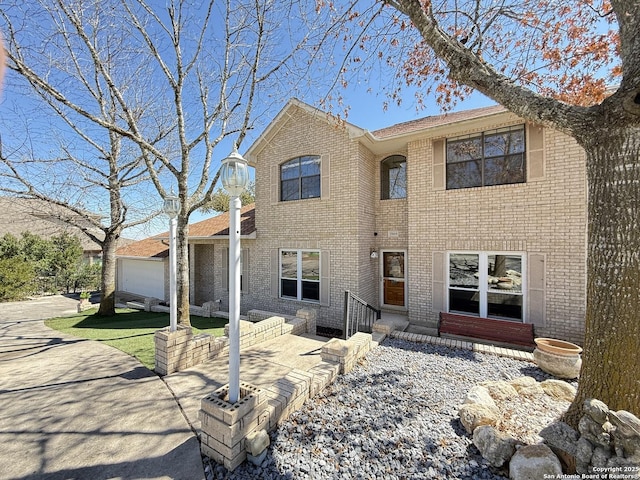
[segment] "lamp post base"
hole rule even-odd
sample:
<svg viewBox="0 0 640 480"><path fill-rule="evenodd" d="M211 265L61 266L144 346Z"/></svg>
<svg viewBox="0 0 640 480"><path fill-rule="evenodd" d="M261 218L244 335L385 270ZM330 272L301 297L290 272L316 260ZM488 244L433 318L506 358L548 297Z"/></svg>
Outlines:
<svg viewBox="0 0 640 480"><path fill-rule="evenodd" d="M264 414L268 406L266 391L247 383L240 382L240 397L236 403L229 402L229 385L225 385L203 398L201 402L200 417L202 424L201 450L203 454L224 465L230 472L247 459L246 442L246 437L253 432L268 429L270 416Z"/></svg>

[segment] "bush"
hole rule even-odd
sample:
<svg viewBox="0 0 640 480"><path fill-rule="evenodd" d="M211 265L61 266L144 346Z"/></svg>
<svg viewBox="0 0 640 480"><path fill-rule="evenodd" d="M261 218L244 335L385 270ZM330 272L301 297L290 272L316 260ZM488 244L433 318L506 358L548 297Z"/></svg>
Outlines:
<svg viewBox="0 0 640 480"><path fill-rule="evenodd" d="M31 263L24 259L19 257L14 257L10 258L0 258L0 301L20 300L34 292L36 276L34 269Z"/></svg>

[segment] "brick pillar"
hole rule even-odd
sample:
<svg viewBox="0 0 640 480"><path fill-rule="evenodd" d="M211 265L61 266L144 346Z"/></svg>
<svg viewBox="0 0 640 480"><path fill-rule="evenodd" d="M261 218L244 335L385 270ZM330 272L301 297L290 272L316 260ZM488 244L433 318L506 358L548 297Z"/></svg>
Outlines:
<svg viewBox="0 0 640 480"><path fill-rule="evenodd" d="M316 333L316 325L317 311L313 309L307 308L301 308L296 313L296 317L306 320L306 332L315 335Z"/></svg>
<svg viewBox="0 0 640 480"><path fill-rule="evenodd" d="M156 331L154 336L155 350L155 366L154 370L161 375L166 375L188 368L189 364L189 354L192 346L191 341L193 335L191 327L178 325L176 332L170 332L168 327L164 329Z"/></svg>
<svg viewBox="0 0 640 480"><path fill-rule="evenodd" d="M223 464L227 470L232 471L247 459L246 438L249 434L265 429L269 427L268 397L263 390L247 383L240 382L240 399L235 403L228 403L228 394L229 386L225 385L201 400L200 416L202 433L201 438L201 452L218 463Z"/></svg>

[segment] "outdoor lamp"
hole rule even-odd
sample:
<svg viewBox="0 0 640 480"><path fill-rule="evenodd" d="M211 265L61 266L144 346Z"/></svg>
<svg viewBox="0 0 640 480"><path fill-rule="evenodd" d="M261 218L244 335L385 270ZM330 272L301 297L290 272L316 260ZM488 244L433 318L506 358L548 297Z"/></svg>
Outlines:
<svg viewBox="0 0 640 480"><path fill-rule="evenodd" d="M181 204L179 198L174 194L172 190L170 195L165 197L163 205L163 211L169 218L169 264L170 270L169 274L170 282L170 297L169 301L170 313L170 331L174 333L177 329L177 281L176 277L177 267L176 237L177 217L181 209Z"/></svg>
<svg viewBox="0 0 640 480"><path fill-rule="evenodd" d="M240 381L239 377L240 367L240 319L241 264L241 251L240 240L241 220L240 215L241 205L240 196L246 188L248 183L248 174L247 161L238 153L236 144L234 150L228 157L223 160L220 172L221 180L224 188L230 196L229 203L229 303L229 403L236 403L240 398Z"/></svg>
<svg viewBox="0 0 640 480"><path fill-rule="evenodd" d="M176 218L180 211L181 207L180 201L178 197L173 192L164 198L163 208L163 212L171 219Z"/></svg>
<svg viewBox="0 0 640 480"><path fill-rule="evenodd" d="M244 192L249 182L247 162L238 152L235 145L232 153L222 161L221 172L220 174L222 183L224 188L231 197L238 197Z"/></svg>

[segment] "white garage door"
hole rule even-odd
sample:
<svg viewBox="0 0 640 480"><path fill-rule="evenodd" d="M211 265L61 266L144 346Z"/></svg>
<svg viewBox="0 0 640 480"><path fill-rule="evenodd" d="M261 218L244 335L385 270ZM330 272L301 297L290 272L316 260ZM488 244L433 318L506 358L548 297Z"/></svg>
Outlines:
<svg viewBox="0 0 640 480"><path fill-rule="evenodd" d="M120 290L149 297L164 299L164 262L127 259L121 259L120 263L121 271L119 277L122 284L117 288Z"/></svg>

